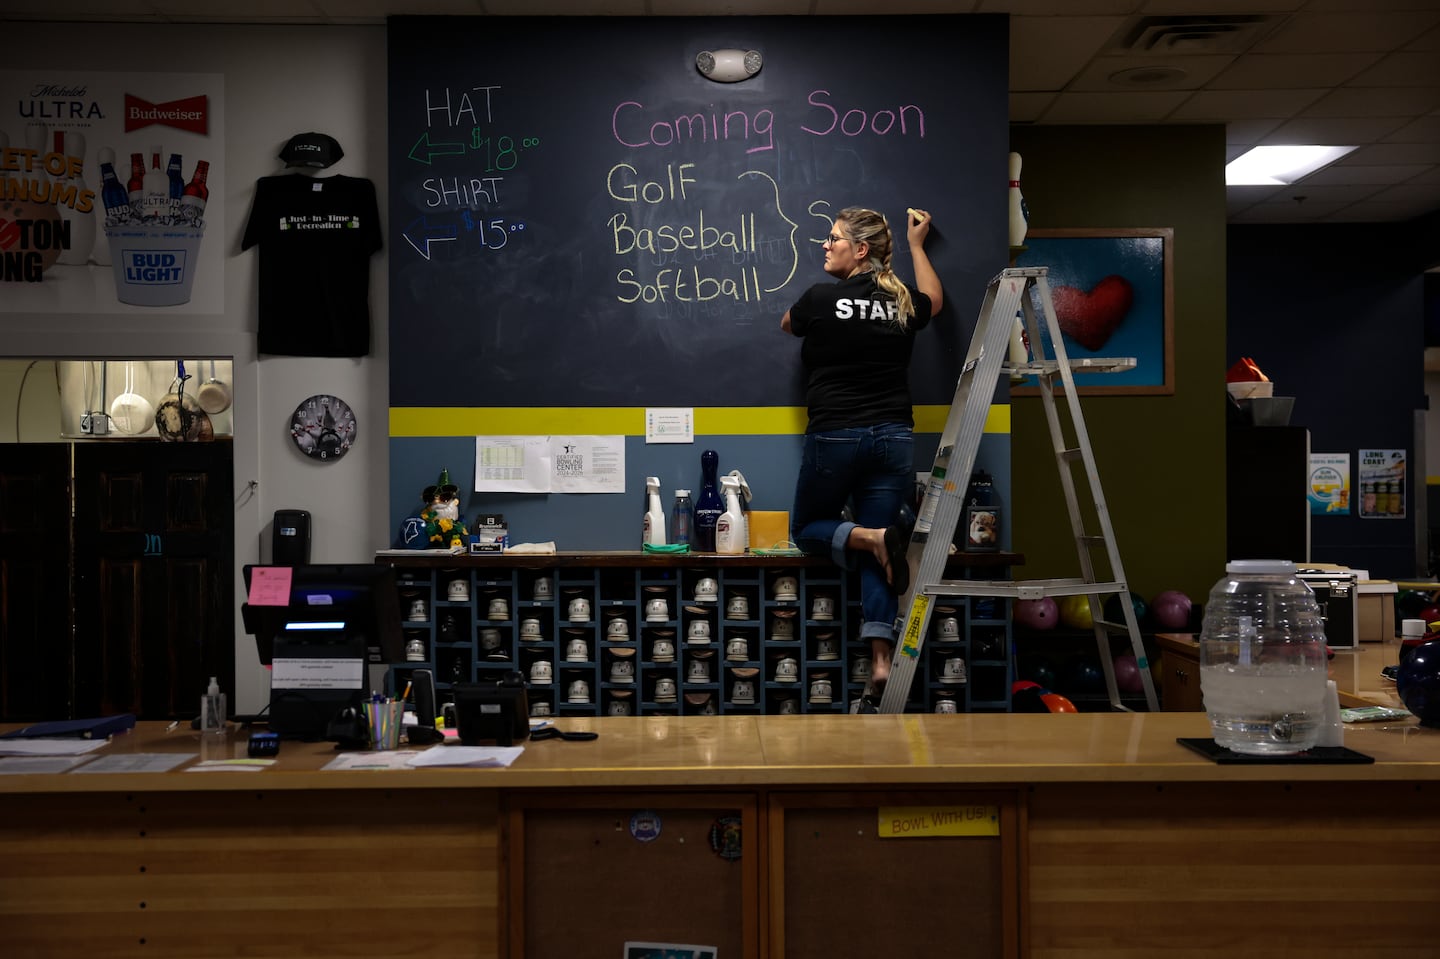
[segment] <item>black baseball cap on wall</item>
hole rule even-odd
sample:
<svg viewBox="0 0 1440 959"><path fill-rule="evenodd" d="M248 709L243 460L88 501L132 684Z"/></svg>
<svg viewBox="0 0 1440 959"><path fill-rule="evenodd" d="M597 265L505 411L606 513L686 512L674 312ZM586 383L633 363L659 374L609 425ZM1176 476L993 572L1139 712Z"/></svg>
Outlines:
<svg viewBox="0 0 1440 959"><path fill-rule="evenodd" d="M286 144L279 155L288 167L299 167L328 168L341 159L344 154L338 142L331 136L315 132L296 134Z"/></svg>

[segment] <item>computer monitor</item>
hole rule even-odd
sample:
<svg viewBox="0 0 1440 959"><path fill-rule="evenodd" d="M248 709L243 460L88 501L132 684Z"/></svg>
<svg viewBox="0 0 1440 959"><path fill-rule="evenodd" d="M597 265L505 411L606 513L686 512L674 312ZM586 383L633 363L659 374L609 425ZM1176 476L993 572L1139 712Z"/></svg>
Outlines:
<svg viewBox="0 0 1440 959"><path fill-rule="evenodd" d="M268 718L270 729L287 737L316 740L328 738L329 725L347 708L358 708L368 694L366 664L403 662L403 640L394 572L392 568L374 563L291 566L287 602L273 605L241 604L246 631L255 636L260 663L271 667L271 699ZM247 565L243 570L247 597L251 594L255 566Z"/></svg>

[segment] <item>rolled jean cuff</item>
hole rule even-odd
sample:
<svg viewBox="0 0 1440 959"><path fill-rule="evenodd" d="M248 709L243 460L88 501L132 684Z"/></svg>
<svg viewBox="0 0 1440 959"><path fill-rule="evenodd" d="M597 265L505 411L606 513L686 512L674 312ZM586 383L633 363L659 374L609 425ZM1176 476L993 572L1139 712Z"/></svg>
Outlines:
<svg viewBox="0 0 1440 959"><path fill-rule="evenodd" d="M894 623L868 622L861 623L858 635L861 640L868 641L875 638L882 638L894 644L897 638L897 631Z"/></svg>
<svg viewBox="0 0 1440 959"><path fill-rule="evenodd" d="M831 540L831 557L833 562L844 569L851 570L855 569L855 563L853 558L847 551L846 545L850 531L856 528L857 524L849 521L841 521L837 526Z"/></svg>

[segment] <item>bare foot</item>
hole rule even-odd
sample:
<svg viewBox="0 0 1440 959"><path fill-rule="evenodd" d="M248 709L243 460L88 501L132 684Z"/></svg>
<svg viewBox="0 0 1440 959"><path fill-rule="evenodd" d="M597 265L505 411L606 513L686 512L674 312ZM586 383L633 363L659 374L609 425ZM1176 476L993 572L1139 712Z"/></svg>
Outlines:
<svg viewBox="0 0 1440 959"><path fill-rule="evenodd" d="M875 637L871 639L872 662L871 671L871 683L877 689L883 689L888 679L892 663L893 645L887 639Z"/></svg>
<svg viewBox="0 0 1440 959"><path fill-rule="evenodd" d="M856 526L851 529L846 544L847 548L859 551L869 551L884 572L888 583L894 581L889 559L890 552L886 542L886 530Z"/></svg>

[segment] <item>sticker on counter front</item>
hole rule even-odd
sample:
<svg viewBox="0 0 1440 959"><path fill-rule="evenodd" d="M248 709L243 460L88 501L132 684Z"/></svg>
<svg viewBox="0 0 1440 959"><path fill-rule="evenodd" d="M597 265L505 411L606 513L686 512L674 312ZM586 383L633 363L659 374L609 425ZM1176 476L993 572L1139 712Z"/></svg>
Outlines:
<svg viewBox="0 0 1440 959"><path fill-rule="evenodd" d="M648 810L633 813L629 822L629 831L633 838L641 842L651 842L660 835L662 827L661 817L655 812Z"/></svg>
<svg viewBox="0 0 1440 959"><path fill-rule="evenodd" d="M365 663L362 659L346 658L287 658L275 657L272 664L271 687L289 689L362 689Z"/></svg>
<svg viewBox="0 0 1440 959"><path fill-rule="evenodd" d="M878 811L877 834L881 839L928 837L982 837L999 835L999 818L998 807L993 805L963 805L939 807L880 807Z"/></svg>

